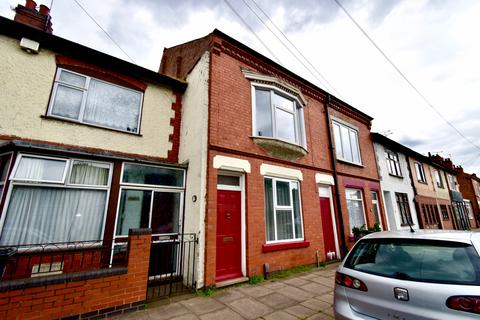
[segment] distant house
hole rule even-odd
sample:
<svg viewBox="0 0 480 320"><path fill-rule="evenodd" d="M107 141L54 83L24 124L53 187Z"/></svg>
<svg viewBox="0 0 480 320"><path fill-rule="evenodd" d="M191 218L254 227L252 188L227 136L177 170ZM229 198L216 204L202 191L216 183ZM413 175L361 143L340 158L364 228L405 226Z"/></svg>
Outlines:
<svg viewBox="0 0 480 320"><path fill-rule="evenodd" d="M406 147L378 133L372 133L376 155L381 187L383 194L384 202L389 225L389 230L407 230L411 227L415 229L420 228L419 221L415 207L415 195L412 183L412 176L409 168L408 155L411 152Z"/></svg>
<svg viewBox="0 0 480 320"><path fill-rule="evenodd" d="M459 186L460 191L463 195L471 222L471 226L478 228L480 227L480 178L476 176L478 175L465 173L462 167L457 167L456 171L457 175L456 175Z"/></svg>
<svg viewBox="0 0 480 320"><path fill-rule="evenodd" d="M340 258L354 242L352 228L373 228L375 224L385 226L382 197L370 132L372 118L218 30L205 37L165 49L159 72L187 80L189 84L183 102L181 138L179 160L190 164L187 176L186 216L196 217L199 226L205 225L205 238L200 240L199 273L204 274L204 286L231 284L252 275Z"/></svg>
<svg viewBox="0 0 480 320"><path fill-rule="evenodd" d="M471 229L473 223L475 226L475 220L472 205L468 199L464 199L464 196L461 191L461 188L457 179L457 175L461 175L463 171L462 167L455 166L452 161L448 158L445 159L438 155L429 155L429 157L435 164L439 164L446 168L446 182L450 195L452 210L452 225L454 229L463 230ZM461 179L465 182L465 176L460 176Z"/></svg>

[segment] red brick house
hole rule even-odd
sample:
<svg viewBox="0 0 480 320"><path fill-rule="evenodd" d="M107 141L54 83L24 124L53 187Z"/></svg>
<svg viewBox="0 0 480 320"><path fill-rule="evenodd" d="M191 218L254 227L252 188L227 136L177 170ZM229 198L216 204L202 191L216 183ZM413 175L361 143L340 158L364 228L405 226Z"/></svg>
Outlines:
<svg viewBox="0 0 480 320"><path fill-rule="evenodd" d="M384 226L383 207L370 130L372 118L218 30L206 36L165 50L159 72L187 80L189 84L183 102L179 161L188 163L185 210L187 215L199 216L205 230L205 238L200 238L199 279L205 286L220 285L242 280L246 277L272 271L339 258L353 243L352 228L365 226L372 227L377 223Z"/></svg>

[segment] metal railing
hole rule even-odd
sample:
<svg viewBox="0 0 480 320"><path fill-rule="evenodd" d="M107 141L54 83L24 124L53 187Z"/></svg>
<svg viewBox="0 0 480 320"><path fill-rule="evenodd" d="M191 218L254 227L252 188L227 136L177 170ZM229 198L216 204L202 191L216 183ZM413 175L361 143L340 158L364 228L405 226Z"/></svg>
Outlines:
<svg viewBox="0 0 480 320"><path fill-rule="evenodd" d="M158 237L152 237L151 251L150 256L149 274L147 296L147 300L153 300L177 294L191 291L196 288L195 263L198 242L195 234L183 234Z"/></svg>
<svg viewBox="0 0 480 320"><path fill-rule="evenodd" d="M112 240L94 240L92 241L83 241L41 244L37 244L6 246L0 246L0 281L29 278L34 277L56 275L60 274L104 269L114 266L127 266L127 250L112 250Z"/></svg>

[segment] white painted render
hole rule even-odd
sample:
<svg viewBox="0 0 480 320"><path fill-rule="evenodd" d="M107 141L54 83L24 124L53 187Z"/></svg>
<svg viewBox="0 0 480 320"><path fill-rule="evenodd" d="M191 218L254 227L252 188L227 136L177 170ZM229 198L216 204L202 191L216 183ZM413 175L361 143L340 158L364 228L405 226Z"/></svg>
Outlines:
<svg viewBox="0 0 480 320"><path fill-rule="evenodd" d="M392 151L397 152L399 159L402 174L403 178L396 177L389 174L387 166L387 162L385 154L385 147L375 141L374 146L376 155L381 187L383 194L385 212L387 213L387 218L390 230L396 230L409 229L409 226L401 226L401 219L395 196L395 192L406 193L408 196L410 210L413 222L413 228L418 229L419 225L414 203L414 193L411 180L409 173L406 157L403 153L393 150Z"/></svg>
<svg viewBox="0 0 480 320"><path fill-rule="evenodd" d="M185 212L184 229L185 233L196 233L199 240L195 265L196 270L197 288L203 287L204 280L205 234L206 186L207 160L208 114L209 57L209 53L206 51L187 77L188 87L184 95L182 105L182 120L180 136L179 163L188 163L185 196Z"/></svg>
<svg viewBox="0 0 480 320"><path fill-rule="evenodd" d="M260 174L263 175L271 176L290 179L297 179L300 181L304 180L303 179L303 175L301 171L300 170L294 169L278 166L267 164L261 164L260 169Z"/></svg>
<svg viewBox="0 0 480 320"><path fill-rule="evenodd" d="M218 155L216 155L213 159L213 167L216 169L242 172L249 173L251 172L251 166L249 161L247 160L237 158Z"/></svg>
<svg viewBox="0 0 480 320"><path fill-rule="evenodd" d="M173 133L173 128L170 124L170 120L174 115L172 107L175 97L169 88L149 83L145 92L140 127L140 135L99 128L77 123L42 117L46 114L56 71L55 53L42 47L40 42L40 49L38 54L28 53L20 48L19 40L14 39L4 36L0 36L0 90L1 94L0 105L0 135L19 137L18 138L39 140L82 147L99 148L112 151L166 158L172 146L168 136Z"/></svg>

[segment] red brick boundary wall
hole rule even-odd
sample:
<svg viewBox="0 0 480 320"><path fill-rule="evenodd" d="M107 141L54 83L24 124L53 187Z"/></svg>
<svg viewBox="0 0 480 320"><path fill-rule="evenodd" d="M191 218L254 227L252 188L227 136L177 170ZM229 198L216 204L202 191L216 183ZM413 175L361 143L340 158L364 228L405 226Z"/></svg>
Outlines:
<svg viewBox="0 0 480 320"><path fill-rule="evenodd" d="M101 270L58 275L54 276L24 279L0 282L0 319L96 319L108 317L130 311L138 310L145 307L151 240L151 229L136 229L129 232L128 263L127 267L118 267Z"/></svg>

